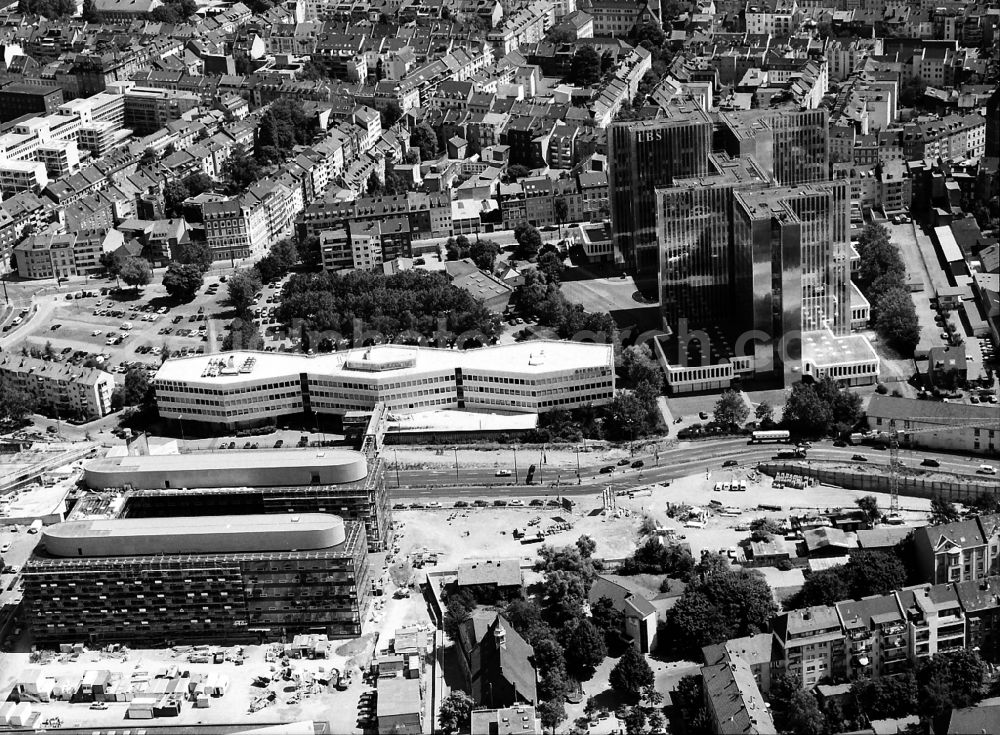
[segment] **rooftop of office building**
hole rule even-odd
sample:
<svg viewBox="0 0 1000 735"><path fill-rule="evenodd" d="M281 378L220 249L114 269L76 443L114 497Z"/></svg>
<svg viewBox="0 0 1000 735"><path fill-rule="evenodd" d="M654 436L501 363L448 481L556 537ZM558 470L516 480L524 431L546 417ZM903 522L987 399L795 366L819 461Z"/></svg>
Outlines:
<svg viewBox="0 0 1000 735"><path fill-rule="evenodd" d="M821 369L828 366L872 362L878 363L879 359L868 338L860 334L838 336L829 330L803 332L802 338L803 342L802 349L803 360L811 363Z"/></svg>
<svg viewBox="0 0 1000 735"><path fill-rule="evenodd" d="M43 529L41 541L47 556L76 558L181 554L277 552L331 549L345 543L346 537L344 521L338 516L324 513L303 513L299 514L274 514L95 519L68 521L52 525Z"/></svg>
<svg viewBox="0 0 1000 735"><path fill-rule="evenodd" d="M315 355L262 352L233 352L224 356L199 355L165 361L156 375L156 381L200 382L221 385L253 382L263 379L293 376L298 382L300 372L319 377L359 379L367 375L389 374L393 378L403 378L433 370L450 371L458 367L465 371L486 370L496 373L537 374L588 367L613 367L612 345L580 342L538 340L534 341L464 350L388 345Z"/></svg>

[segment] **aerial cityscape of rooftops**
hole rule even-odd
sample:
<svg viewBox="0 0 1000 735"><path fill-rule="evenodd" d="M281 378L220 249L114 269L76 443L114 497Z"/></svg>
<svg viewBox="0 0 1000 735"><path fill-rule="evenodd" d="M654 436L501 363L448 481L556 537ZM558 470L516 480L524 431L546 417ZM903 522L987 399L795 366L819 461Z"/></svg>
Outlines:
<svg viewBox="0 0 1000 735"><path fill-rule="evenodd" d="M1000 735L1000 0L97 0L0 0L0 731L108 735L836 735Z"/></svg>

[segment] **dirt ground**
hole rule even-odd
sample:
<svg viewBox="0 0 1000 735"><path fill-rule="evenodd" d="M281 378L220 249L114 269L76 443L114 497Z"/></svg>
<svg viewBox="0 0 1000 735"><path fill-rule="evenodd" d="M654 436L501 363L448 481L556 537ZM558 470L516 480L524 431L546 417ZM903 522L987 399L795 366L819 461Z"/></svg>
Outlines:
<svg viewBox="0 0 1000 735"><path fill-rule="evenodd" d="M335 645L331 658L320 660L292 659L290 668L305 679L328 675L332 666L339 669L353 665L355 675L349 689L343 692L315 683L308 688L280 678L267 688L276 694L274 704L252 713L248 711L250 702L267 691L252 684L257 675L269 677L278 670L278 664L265 662L266 646L244 646L245 662L241 667L229 660L222 664L189 664L186 654L177 655L172 649L153 650L141 649L128 650L126 657L93 651L86 652L73 661L67 656L57 657L44 666L45 674L57 678L68 677L81 679L87 670L104 669L121 673L126 680L139 671L152 675L174 664L194 675L201 673L223 673L231 682L228 691L221 698L211 698L209 708L195 709L191 702L185 702L177 718L136 721L126 719L127 702L109 703L107 710L91 710L89 703L50 702L33 704L34 711L40 712L39 724L52 717L61 718L63 727L95 727L147 725L185 725L243 723L254 725L311 720L329 721L333 733L361 732L357 720L360 694L367 688L362 682L356 664L360 658L352 655L358 647ZM24 669L30 665L28 653L10 653L0 656L0 694L5 698Z"/></svg>
<svg viewBox="0 0 1000 735"><path fill-rule="evenodd" d="M716 551L734 546L749 534L734 528L763 516L779 518L809 510L854 509L856 499L868 494L875 495L881 508L889 508L889 495L827 486L817 486L800 490L773 487L771 479L765 476L749 482L747 492L715 493L713 489L715 482L732 480L735 473L721 472L682 477L666 487L658 484L636 487L640 491L649 491L649 496L616 498L618 508L629 513L619 518L594 513L602 508L600 496L573 496L577 506L570 512L555 508L515 507L453 509L444 497L442 509L394 511L394 519L401 523L399 534L400 557L420 550L439 553L439 567L445 569L464 559L522 558L527 563L535 560L537 545L522 545L510 535L514 528L524 528L532 518L540 518L539 530L555 524L552 518L562 518L573 524L573 528L545 537L544 544L567 545L583 534L591 535L597 543L597 555L611 559L625 557L636 547L638 527L643 515L650 515L666 528L673 528L689 543L696 558L703 550ZM713 498L742 510L737 516L709 515L705 528L685 528L679 520L668 518L667 503L695 505L706 509ZM901 512L907 525L924 524L930 505L930 500L905 497L901 499ZM756 509L759 504L780 505L782 512L763 512ZM795 581L782 579L781 587Z"/></svg>

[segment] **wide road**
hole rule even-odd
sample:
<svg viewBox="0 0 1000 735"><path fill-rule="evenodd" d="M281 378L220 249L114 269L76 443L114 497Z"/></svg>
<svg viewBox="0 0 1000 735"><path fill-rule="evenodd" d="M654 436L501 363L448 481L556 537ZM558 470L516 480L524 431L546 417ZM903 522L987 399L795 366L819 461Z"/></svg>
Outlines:
<svg viewBox="0 0 1000 735"><path fill-rule="evenodd" d="M662 451L657 455L638 454L633 458L643 460L645 467L638 469L617 467L613 474L600 474L601 465L581 464L579 482L574 468L551 468L538 464L538 456L533 452L524 454L535 460L536 468L533 486L523 486L528 461L518 463L516 485L514 478L498 478L495 469L443 466L431 469L401 469L397 472L390 460L387 470L387 485L400 488L394 494L401 497L407 495L426 496L434 493L419 491L437 486L465 486L481 488L492 485L508 487L512 494L536 494L540 486L578 487L587 485L624 487L676 478L706 470L721 471L723 460L736 459L743 467L773 458L777 452L789 447L775 444L749 445L744 437L688 443L684 446ZM942 472L973 475L984 460L978 457L965 457L929 451L900 449L900 461L907 466L916 469L924 458L938 460ZM889 452L868 446L840 448L824 443L814 445L807 453L807 459L850 462L853 455L859 454L867 457L867 466L888 467ZM979 481L997 480L986 475L976 475ZM582 492L594 492L593 486Z"/></svg>
<svg viewBox="0 0 1000 735"><path fill-rule="evenodd" d="M609 479L620 480L623 474L633 481L643 479L660 470L696 466L721 468L723 460L734 459L743 464L753 464L773 457L779 451L790 447L782 444L747 444L746 438L731 438L688 443L684 446L661 451L658 455L637 453L633 459L641 459L646 465L640 470L617 467L613 476L599 474L602 464L587 463L588 455L583 457L580 466L581 482L597 480L603 484ZM515 484L514 478L497 478L495 469L490 467L441 466L428 469L399 469L398 476L388 451L388 484L415 486L454 485L500 485ZM917 467L925 458L939 461L941 471L962 474L974 474L979 465L987 461L979 457L965 457L923 450L899 449L899 459L908 467ZM889 465L889 452L868 446L852 447L836 447L828 443L816 443L807 453L807 459L850 461L852 456L859 454L868 458L868 465ZM517 473L517 483L523 483L529 464L535 464L535 484L576 483L576 470L567 467L551 468L538 462L540 452L526 452L516 468L512 465L504 469ZM979 479L988 480L989 476L981 475Z"/></svg>

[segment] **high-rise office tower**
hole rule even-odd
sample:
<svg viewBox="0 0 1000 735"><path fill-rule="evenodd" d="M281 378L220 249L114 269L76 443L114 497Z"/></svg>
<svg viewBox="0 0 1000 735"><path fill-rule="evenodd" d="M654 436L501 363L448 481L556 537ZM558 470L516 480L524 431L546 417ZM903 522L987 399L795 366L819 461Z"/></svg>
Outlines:
<svg viewBox="0 0 1000 735"><path fill-rule="evenodd" d="M737 288L733 311L751 314L751 327L763 337L755 341L755 356L758 366L771 365L770 371L781 374L787 386L802 377L802 350L804 333L828 329L835 335L847 335L850 323L849 260L849 192L846 182L835 181L734 193L733 201L733 246L736 257L749 260L751 277Z"/></svg>
<svg viewBox="0 0 1000 735"><path fill-rule="evenodd" d="M828 180L830 176L829 167L829 124L826 110L792 110L774 109L719 113L714 145L732 156L753 156L761 167L770 174L778 185L786 186Z"/></svg>
<svg viewBox="0 0 1000 735"><path fill-rule="evenodd" d="M732 222L733 196L736 191L770 186L770 179L752 158L733 159L723 154L713 154L709 160L711 172L705 176L677 179L671 188L656 190L656 209L660 247L659 290L664 325L672 331L677 331L680 320L685 319L692 328L702 328L715 324L725 324L730 332L738 332L750 327L749 314L732 309L738 288L749 279L750 260L734 250L732 243Z"/></svg>
<svg viewBox="0 0 1000 735"><path fill-rule="evenodd" d="M709 115L691 102L671 108L665 118L613 124L608 131L609 189L614 244L617 257L621 258L629 269L641 276L652 276L656 273L658 258L655 187L671 186L676 178L708 173L708 162L712 141L712 121Z"/></svg>
<svg viewBox="0 0 1000 735"><path fill-rule="evenodd" d="M609 185L613 234L616 252L628 268L640 277L653 275L658 267L655 188L673 187L678 179L707 175L714 172L708 158L713 150L723 151L733 158L754 157L759 168L779 185L786 186L823 181L829 179L829 151L827 114L825 110L755 110L707 114L689 99L667 108L664 118L612 124L608 132Z"/></svg>

